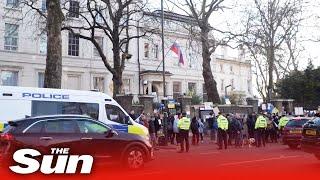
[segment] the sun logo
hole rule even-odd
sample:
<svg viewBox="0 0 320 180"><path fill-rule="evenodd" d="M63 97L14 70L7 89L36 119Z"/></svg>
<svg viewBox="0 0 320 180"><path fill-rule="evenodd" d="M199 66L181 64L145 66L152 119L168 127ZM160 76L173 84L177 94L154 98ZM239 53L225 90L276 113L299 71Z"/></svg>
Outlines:
<svg viewBox="0 0 320 180"><path fill-rule="evenodd" d="M93 157L90 155L69 155L69 148L51 148L51 155L44 155L41 162L33 158L40 156L42 154L38 151L33 149L23 149L16 151L13 155L13 160L21 165L12 166L8 167L14 172L20 174L30 174L35 172L39 170L44 174L75 174L78 166L78 162L82 161L82 165L80 173L83 174L89 174L91 171L93 163ZM52 167L52 163L53 161L54 155L58 156L56 162L55 167Z"/></svg>

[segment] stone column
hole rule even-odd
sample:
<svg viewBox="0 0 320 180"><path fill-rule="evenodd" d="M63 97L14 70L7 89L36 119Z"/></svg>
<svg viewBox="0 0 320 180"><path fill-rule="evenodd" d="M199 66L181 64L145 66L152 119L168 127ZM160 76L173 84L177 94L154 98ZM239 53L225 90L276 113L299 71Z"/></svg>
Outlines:
<svg viewBox="0 0 320 180"><path fill-rule="evenodd" d="M147 88L148 86L148 95L151 95L152 93L152 81L148 81Z"/></svg>
<svg viewBox="0 0 320 180"><path fill-rule="evenodd" d="M132 109L132 103L133 95L119 95L121 94L117 95L116 96L115 100L129 113Z"/></svg>
<svg viewBox="0 0 320 180"><path fill-rule="evenodd" d="M259 113L258 112L258 99L251 98L247 98L246 100L248 105L254 106L253 107L253 112Z"/></svg>
<svg viewBox="0 0 320 180"><path fill-rule="evenodd" d="M192 97L188 96L180 96L179 98L178 96L178 101L181 105L182 112L190 111L191 101Z"/></svg>
<svg viewBox="0 0 320 180"><path fill-rule="evenodd" d="M148 95L141 95L138 97L139 99L140 104L144 106L144 112L147 114L148 113L152 114L153 112L153 98L155 97Z"/></svg>

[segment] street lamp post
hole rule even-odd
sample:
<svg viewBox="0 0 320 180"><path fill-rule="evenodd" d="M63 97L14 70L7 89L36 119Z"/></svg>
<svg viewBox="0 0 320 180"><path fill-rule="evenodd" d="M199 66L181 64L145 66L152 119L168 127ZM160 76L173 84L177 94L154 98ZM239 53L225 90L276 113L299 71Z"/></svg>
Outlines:
<svg viewBox="0 0 320 180"><path fill-rule="evenodd" d="M162 55L163 71L163 95L165 99L166 95L166 90L165 75L165 60L164 45L164 0L161 0L161 13L162 11L161 18L161 27L162 37L161 35L162 43Z"/></svg>

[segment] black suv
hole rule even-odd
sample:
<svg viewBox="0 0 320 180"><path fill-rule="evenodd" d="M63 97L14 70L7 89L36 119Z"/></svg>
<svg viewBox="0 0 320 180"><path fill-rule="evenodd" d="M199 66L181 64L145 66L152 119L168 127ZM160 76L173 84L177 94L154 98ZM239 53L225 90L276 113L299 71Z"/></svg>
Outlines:
<svg viewBox="0 0 320 180"><path fill-rule="evenodd" d="M116 162L121 162L129 168L132 169L136 169L142 167L144 163L152 159L153 159L153 150L152 146L147 138L141 136L117 131L103 123L86 116L74 115L57 115L53 116L45 116L28 118L20 120L12 121L8 122L9 125L0 136L0 158L5 162L12 160L12 154L17 150L23 148L30 148L35 149L41 152L41 154L50 154L52 148L70 148L70 154L81 155L87 154L92 155L97 163L101 162L105 163Z"/></svg>
<svg viewBox="0 0 320 180"><path fill-rule="evenodd" d="M306 152L314 154L320 161L320 118L318 117L314 119L310 121L309 121L304 125L303 130L303 137L301 143L301 149Z"/></svg>

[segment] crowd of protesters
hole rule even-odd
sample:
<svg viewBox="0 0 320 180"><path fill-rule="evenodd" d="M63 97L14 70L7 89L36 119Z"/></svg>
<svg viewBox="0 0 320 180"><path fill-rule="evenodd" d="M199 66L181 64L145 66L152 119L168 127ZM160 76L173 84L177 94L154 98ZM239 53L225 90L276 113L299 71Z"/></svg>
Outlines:
<svg viewBox="0 0 320 180"><path fill-rule="evenodd" d="M291 114L279 116L278 114L270 114L262 112L258 114L254 113L248 115L232 114L231 113L227 114L219 113L216 116L212 111L204 120L196 116L189 118L185 112L183 113L172 114L155 112L152 115L143 113L138 117L131 111L130 116L138 122L148 128L151 142L155 148L159 145L173 144L181 146L179 153L184 151L189 152L189 131L192 135L192 145L196 146L204 142L204 136L208 135L211 142L218 144L218 149L228 148L228 146L233 146L236 148L241 148L245 145L260 147L266 146L266 143L278 143L283 128L289 120L288 117Z"/></svg>

